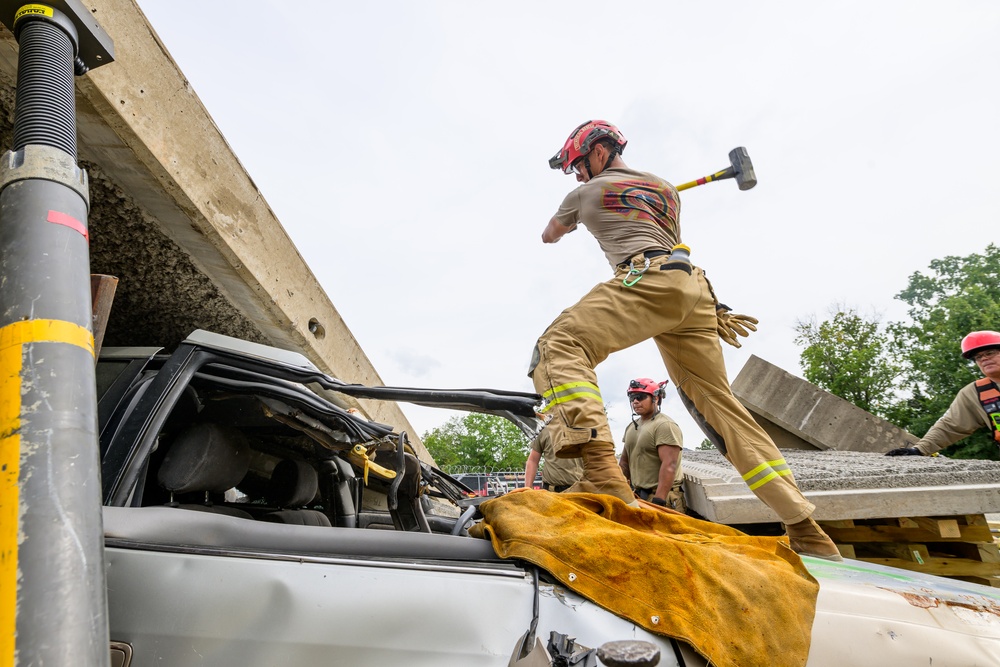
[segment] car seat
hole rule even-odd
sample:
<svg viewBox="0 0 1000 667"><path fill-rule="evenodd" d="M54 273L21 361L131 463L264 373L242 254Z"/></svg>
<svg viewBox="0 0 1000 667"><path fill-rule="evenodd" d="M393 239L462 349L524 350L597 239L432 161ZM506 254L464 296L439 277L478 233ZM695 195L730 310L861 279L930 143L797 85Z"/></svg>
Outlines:
<svg viewBox="0 0 1000 667"><path fill-rule="evenodd" d="M285 459L276 464L264 494L268 501L280 509L261 516L262 520L280 523L317 526L332 526L330 520L323 512L303 508L316 498L319 486L318 474L310 464L299 460Z"/></svg>
<svg viewBox="0 0 1000 667"><path fill-rule="evenodd" d="M213 502L209 494L220 494L238 485L249 469L250 449L245 434L233 427L205 422L186 427L172 441L157 474L158 483L170 493L170 506L179 508L210 512L252 519L248 512ZM197 499L197 495L182 502L175 502L175 496L185 494L202 494L201 502L188 502Z"/></svg>

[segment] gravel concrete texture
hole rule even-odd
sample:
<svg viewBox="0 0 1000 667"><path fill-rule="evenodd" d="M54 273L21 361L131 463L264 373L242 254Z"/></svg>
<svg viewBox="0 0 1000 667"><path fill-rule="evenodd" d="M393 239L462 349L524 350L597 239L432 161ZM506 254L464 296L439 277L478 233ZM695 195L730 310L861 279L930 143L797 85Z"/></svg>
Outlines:
<svg viewBox="0 0 1000 667"><path fill-rule="evenodd" d="M794 450L782 450L800 489L817 507L814 518L824 520L955 515L1000 512L1000 461L950 459L945 457L887 457L880 453ZM730 524L763 523L778 521L777 516L753 495L735 469L716 451L685 450L683 458L685 495L689 507L709 520Z"/></svg>

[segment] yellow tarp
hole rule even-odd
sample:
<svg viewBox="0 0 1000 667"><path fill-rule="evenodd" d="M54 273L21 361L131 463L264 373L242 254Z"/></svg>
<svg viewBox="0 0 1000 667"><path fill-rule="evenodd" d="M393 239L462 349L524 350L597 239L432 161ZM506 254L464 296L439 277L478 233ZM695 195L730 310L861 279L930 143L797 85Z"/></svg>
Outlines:
<svg viewBox="0 0 1000 667"><path fill-rule="evenodd" d="M637 510L610 496L591 494L561 494L532 490L508 494L479 506L486 519L469 530L475 536L490 539L500 557L523 559L547 571L569 589L652 632L685 641L717 667L801 667L807 660L818 585L783 538L750 536L730 527L699 520L647 504Z"/></svg>

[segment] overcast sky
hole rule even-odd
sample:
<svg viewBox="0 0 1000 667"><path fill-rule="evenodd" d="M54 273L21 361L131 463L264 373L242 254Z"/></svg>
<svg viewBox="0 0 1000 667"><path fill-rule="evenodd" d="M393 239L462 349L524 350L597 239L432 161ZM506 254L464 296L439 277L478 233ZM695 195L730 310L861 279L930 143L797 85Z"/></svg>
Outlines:
<svg viewBox="0 0 1000 667"><path fill-rule="evenodd" d="M583 228L554 245L541 244L541 231L575 181L546 165L575 126L594 117L616 122L628 139L625 162L679 184L725 168L731 148L747 146L760 184L741 193L732 180L709 184L682 194L681 234L724 302L761 320L760 329L739 350L723 345L731 381L752 353L801 376L794 325L812 315L822 319L836 303L895 320L906 314L895 295L934 258L975 253L1000 238L997 193L1000 174L1000 121L996 45L1000 28L1000 2L985 1L776 2L409 2L139 0L139 4L387 385L533 389L525 373L534 341L555 316L612 272L593 238ZM631 415L624 393L631 377L667 378L655 346L649 342L612 356L597 371L614 432L619 439ZM697 447L703 437L671 390L664 409L682 425L688 447ZM421 435L452 414L403 404L404 411Z"/></svg>

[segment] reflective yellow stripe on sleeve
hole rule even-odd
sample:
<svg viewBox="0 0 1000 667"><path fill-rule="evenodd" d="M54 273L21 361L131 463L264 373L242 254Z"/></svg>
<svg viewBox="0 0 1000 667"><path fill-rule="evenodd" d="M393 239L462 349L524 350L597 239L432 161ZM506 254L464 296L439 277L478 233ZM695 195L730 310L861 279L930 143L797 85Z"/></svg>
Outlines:
<svg viewBox="0 0 1000 667"><path fill-rule="evenodd" d="M599 388L594 383L583 381L567 383L553 388L542 394L544 405L540 411L541 413L545 413L554 406L574 399L581 398L596 400L603 404L603 402Z"/></svg>

